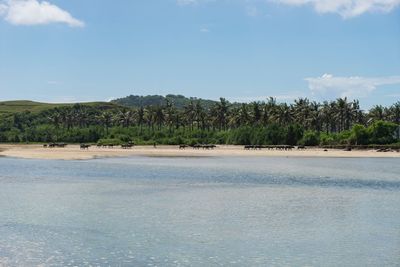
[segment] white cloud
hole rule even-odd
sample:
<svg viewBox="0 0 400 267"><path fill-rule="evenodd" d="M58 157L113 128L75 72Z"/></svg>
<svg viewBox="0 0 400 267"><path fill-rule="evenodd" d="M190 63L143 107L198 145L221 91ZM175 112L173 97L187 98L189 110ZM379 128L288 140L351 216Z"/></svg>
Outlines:
<svg viewBox="0 0 400 267"><path fill-rule="evenodd" d="M213 2L217 1L221 1L219 0L176 0L176 3L181 6L195 6L200 4ZM228 0L229 3L230 0ZM239 0L241 1L243 0Z"/></svg>
<svg viewBox="0 0 400 267"><path fill-rule="evenodd" d="M209 33L210 31L211 30L207 27L202 27L200 30L200 32L205 33Z"/></svg>
<svg viewBox="0 0 400 267"><path fill-rule="evenodd" d="M6 5L2 3L0 3L0 16L1 16L6 13L7 9L7 5Z"/></svg>
<svg viewBox="0 0 400 267"><path fill-rule="evenodd" d="M182 6L189 5L195 5L199 2L196 0L177 0L177 4Z"/></svg>
<svg viewBox="0 0 400 267"><path fill-rule="evenodd" d="M83 27L85 23L73 17L71 14L55 5L52 4L46 1L30 0L7 0L0 4L0 15L8 22L14 25L42 25L54 23L64 23L72 27Z"/></svg>
<svg viewBox="0 0 400 267"><path fill-rule="evenodd" d="M256 17L260 15L260 13L259 9L255 6L247 6L246 9L246 14L251 17Z"/></svg>
<svg viewBox="0 0 400 267"><path fill-rule="evenodd" d="M330 74L324 74L323 76L315 78L308 78L304 79L309 83L309 88L314 96L318 96L324 98L347 97L351 98L355 98L366 97L380 86L389 85L400 84L400 76L378 77L371 78L367 77L360 77L356 76L352 77L335 77Z"/></svg>
<svg viewBox="0 0 400 267"><path fill-rule="evenodd" d="M59 82L54 80L50 80L46 82L48 85L57 85L61 83Z"/></svg>
<svg viewBox="0 0 400 267"><path fill-rule="evenodd" d="M233 102L238 102L242 103L243 102L247 103L255 101L266 101L271 97L275 98L278 101L284 102L289 101L293 101L296 99L303 97L309 97L304 92L292 91L294 92L290 92L282 94L275 94L260 96L254 96L234 97L230 97L229 100Z"/></svg>
<svg viewBox="0 0 400 267"><path fill-rule="evenodd" d="M400 0L269 0L271 1L294 6L311 5L319 14L332 13L336 13L345 18L349 18L358 16L368 12L380 12L387 13L391 11L400 5Z"/></svg>
<svg viewBox="0 0 400 267"><path fill-rule="evenodd" d="M307 5L312 6L317 13L322 14L331 13L338 14L344 18L351 18L367 13L372 13L376 12L387 13L393 10L400 5L400 0L235 0L238 2L243 2L246 6L246 13L250 16L255 16L259 15L259 11L255 5L258 3L269 2L293 6L303 6ZM210 2L215 0L176 0L178 5L184 6L187 5L197 5L197 4ZM234 2L234 0L226 0L226 2ZM248 7L249 4L254 6Z"/></svg>

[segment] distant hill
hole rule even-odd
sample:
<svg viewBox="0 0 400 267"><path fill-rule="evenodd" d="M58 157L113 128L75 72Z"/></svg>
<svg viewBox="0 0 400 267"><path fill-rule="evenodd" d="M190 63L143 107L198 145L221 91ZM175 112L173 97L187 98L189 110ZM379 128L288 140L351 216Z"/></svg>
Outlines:
<svg viewBox="0 0 400 267"><path fill-rule="evenodd" d="M17 112L22 112L27 111L35 113L54 108L58 107L71 106L76 103L62 103L58 104L50 103L44 103L25 100L20 100L18 101L8 101L0 102L0 115L16 113ZM114 108L119 105L115 103L103 102L89 102L87 103L80 103L83 105L94 106L103 109Z"/></svg>
<svg viewBox="0 0 400 267"><path fill-rule="evenodd" d="M168 100L174 104L178 109L181 109L191 101L200 101L206 109L212 106L216 101L192 97L189 98L181 95L174 95L170 94L165 96L157 95L139 96L131 95L126 97L113 100L109 102L95 102L79 103L81 105L95 107L102 110L111 109L122 107L134 108L152 106L160 106L165 105L166 101ZM45 103L26 100L19 100L15 101L6 101L0 102L0 115L9 115L14 113L28 111L34 113L38 113L52 108L72 106L78 103Z"/></svg>
<svg viewBox="0 0 400 267"><path fill-rule="evenodd" d="M144 96L132 95L122 98L116 99L111 101L112 103L116 103L123 106L130 107L135 107L158 106L165 105L166 101L168 100L173 103L179 109L181 109L191 101L200 101L202 105L206 108L210 107L217 102L215 101L192 97L189 98L182 95L177 95L169 94L165 96L157 95L152 95Z"/></svg>

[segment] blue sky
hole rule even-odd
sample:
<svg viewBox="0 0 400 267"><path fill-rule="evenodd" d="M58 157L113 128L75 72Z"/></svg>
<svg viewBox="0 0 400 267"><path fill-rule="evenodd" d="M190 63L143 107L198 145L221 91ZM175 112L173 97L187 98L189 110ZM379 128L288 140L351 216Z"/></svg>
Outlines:
<svg viewBox="0 0 400 267"><path fill-rule="evenodd" d="M294 98L305 97L315 100L327 100L343 96L359 99L364 107L380 104L388 105L400 100L400 0L182 0L117 0L113 1L93 0L49 0L45 2L37 0L0 0L0 100L25 99L54 102L65 102L103 100L134 94L166 94L171 93L215 99L221 96L240 101L263 100L272 95L280 101L292 102Z"/></svg>

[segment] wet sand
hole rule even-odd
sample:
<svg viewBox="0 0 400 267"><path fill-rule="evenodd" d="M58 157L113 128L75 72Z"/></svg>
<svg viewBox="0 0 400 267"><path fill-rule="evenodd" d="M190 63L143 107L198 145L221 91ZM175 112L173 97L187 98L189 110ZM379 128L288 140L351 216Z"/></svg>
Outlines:
<svg viewBox="0 0 400 267"><path fill-rule="evenodd" d="M270 150L265 149L261 150L244 150L243 146L218 146L213 150L195 150L191 148L179 149L178 146L158 146L155 148L152 146L137 146L131 149L111 148L103 148L91 147L87 150L81 150L79 145L69 145L65 148L44 148L40 145L19 145L0 144L0 156L30 159L46 159L69 160L84 160L97 158L116 157L142 156L163 157L216 157L220 156L227 157L242 157L249 156L272 157L365 157L392 157L400 158L400 152L377 152L374 150L359 150L347 151L332 149L326 150L318 148L311 148L304 150L299 150L295 149L290 151Z"/></svg>

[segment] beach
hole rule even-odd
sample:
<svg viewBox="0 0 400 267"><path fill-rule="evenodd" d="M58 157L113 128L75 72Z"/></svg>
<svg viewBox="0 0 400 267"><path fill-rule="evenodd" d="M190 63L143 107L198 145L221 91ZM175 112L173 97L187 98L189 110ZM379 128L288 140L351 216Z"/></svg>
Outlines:
<svg viewBox="0 0 400 267"><path fill-rule="evenodd" d="M33 145L17 144L13 145L7 144L0 144L0 156L29 159L77 160L86 160L98 158L117 157L143 156L156 157L244 157L248 156L255 157L309 157L358 158L400 158L400 152L378 152L374 150L361 150L345 151L337 149L329 149L325 151L321 148L310 148L303 150L294 149L289 151L273 150L261 149L263 150L245 150L243 146L231 146L220 145L212 150L186 148L180 150L178 146L158 146L155 148L152 146L136 146L131 149L123 149L119 147L111 148L98 148L94 145L87 150L82 150L79 145L69 145L64 148L45 148L41 145Z"/></svg>

